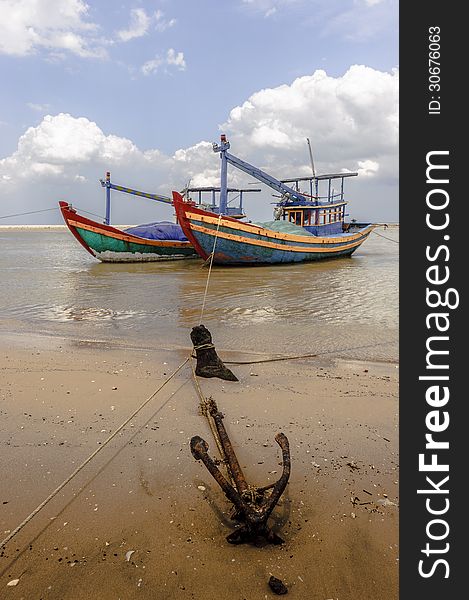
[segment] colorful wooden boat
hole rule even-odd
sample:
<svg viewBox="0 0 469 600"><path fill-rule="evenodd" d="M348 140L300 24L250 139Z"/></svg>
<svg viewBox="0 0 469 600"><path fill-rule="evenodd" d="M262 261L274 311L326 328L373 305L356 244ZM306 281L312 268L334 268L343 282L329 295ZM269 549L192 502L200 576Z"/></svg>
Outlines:
<svg viewBox="0 0 469 600"><path fill-rule="evenodd" d="M217 264L230 264L247 265L304 262L350 256L368 237L375 225L368 223L345 223L345 208L348 203L344 200L343 189L344 178L357 175L357 173L343 173L280 181L227 152L229 143L223 135L220 145L213 144L214 151L220 153L222 159L220 209L219 214L201 209L192 202L186 200L177 192L173 192L173 202L179 224L199 255L205 260L213 254L213 262ZM282 197L275 210L276 219L265 224L244 222L224 214L223 190L226 185L226 175L228 162L280 192ZM299 182L309 180L311 194L298 191ZM335 193L330 182L336 179L341 181L341 192ZM328 191L327 196L321 198L319 191L319 183L326 184ZM296 189L286 185L286 182L296 182Z"/></svg>
<svg viewBox="0 0 469 600"><path fill-rule="evenodd" d="M173 192L174 204L180 225L197 252L204 259L209 258L213 250L213 263L218 264L272 264L311 261L349 256L366 240L373 228L372 224L356 225L348 230L332 235L316 235L305 233L306 229L294 225L294 229L279 231L272 229L278 221L269 222L270 227L240 221L229 217L208 212L196 207L193 202L185 201L177 192Z"/></svg>
<svg viewBox="0 0 469 600"><path fill-rule="evenodd" d="M107 171L105 180L99 180L106 193L106 215L102 224L81 215L69 203L61 201L59 205L65 222L73 235L92 256L104 262L149 262L165 260L173 260L197 257L197 253L178 224L166 221L144 224L122 230L110 225L111 201L111 190L125 193L172 205L172 199L159 194L153 194L118 185L111 182L110 172ZM208 207L215 213L219 208L216 195L220 193L220 187L187 187L184 193L198 195L198 205ZM234 195L238 202L226 209L231 216L239 218L244 216L242 206L243 194L262 191L254 188L243 189L229 187L225 193ZM207 193L209 198L207 205L203 201Z"/></svg>
<svg viewBox="0 0 469 600"><path fill-rule="evenodd" d="M192 245L182 233L178 225L164 222L152 224L157 227L143 226L121 230L109 225L99 223L81 215L69 203L61 201L59 205L64 219L70 231L82 246L93 256L103 262L144 262L193 258L197 255ZM143 233L149 235L168 235L176 239L152 239L141 235ZM140 236L133 233L134 230L139 230Z"/></svg>

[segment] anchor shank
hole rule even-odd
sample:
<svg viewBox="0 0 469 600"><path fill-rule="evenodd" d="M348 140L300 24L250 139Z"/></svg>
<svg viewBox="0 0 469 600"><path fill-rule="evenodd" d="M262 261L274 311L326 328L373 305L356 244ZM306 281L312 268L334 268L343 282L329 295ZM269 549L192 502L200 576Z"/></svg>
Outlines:
<svg viewBox="0 0 469 600"><path fill-rule="evenodd" d="M223 446L228 463L231 472L238 491L240 494L249 488L245 478L234 451L232 445L222 421L223 417L217 408L216 413L214 410L212 413L222 446Z"/></svg>

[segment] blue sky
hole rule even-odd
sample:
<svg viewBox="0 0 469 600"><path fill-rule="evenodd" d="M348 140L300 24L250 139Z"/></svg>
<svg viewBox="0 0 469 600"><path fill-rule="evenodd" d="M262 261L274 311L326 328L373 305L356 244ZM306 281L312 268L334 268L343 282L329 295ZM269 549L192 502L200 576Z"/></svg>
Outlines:
<svg viewBox="0 0 469 600"><path fill-rule="evenodd" d="M3 84L0 99L0 216L54 207L59 199L66 199L88 210L102 209L102 193L97 180L109 168L116 183L169 194L172 189L181 189L190 177L193 185L217 184L219 162L209 146L225 129L232 143L232 152L282 178L308 172L309 160L305 138L311 138L318 171L359 170L361 176L349 184L349 197L358 210L357 217L375 220L397 220L397 150L398 6L395 0L139 0L115 2L108 0L0 0L0 73ZM115 222L129 222L169 216L158 208L127 199L116 199ZM53 212L1 220L0 224L59 222L59 216ZM265 192L263 204L256 198L253 217L270 219L270 194ZM246 184L244 175L230 173L232 183Z"/></svg>

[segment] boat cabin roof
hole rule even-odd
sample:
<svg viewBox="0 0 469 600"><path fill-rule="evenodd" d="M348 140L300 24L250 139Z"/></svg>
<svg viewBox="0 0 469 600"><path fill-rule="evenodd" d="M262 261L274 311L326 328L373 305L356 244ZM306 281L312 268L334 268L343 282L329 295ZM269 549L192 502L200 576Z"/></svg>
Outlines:
<svg viewBox="0 0 469 600"><path fill-rule="evenodd" d="M289 196L291 197L287 200L282 201L278 204L286 209L295 207L300 210L312 209L317 210L343 206L348 203L344 199L344 179L350 177L357 176L358 172L346 172L342 173L337 173L291 178L282 180L282 183L292 188L302 196L302 198ZM339 191L332 186L334 180L339 180ZM309 187L308 192L300 190L300 183L302 187Z"/></svg>
<svg viewBox="0 0 469 600"><path fill-rule="evenodd" d="M295 178L283 179L280 181L283 183L288 183L304 181L326 180L331 179L341 179L347 177L358 176L358 172L343 172L345 173L332 174L328 174L312 176L294 177Z"/></svg>
<svg viewBox="0 0 469 600"><path fill-rule="evenodd" d="M293 210L319 210L324 209L335 208L346 205L348 201L332 202L320 202L314 199L313 199L311 203L305 204L298 201L289 201L288 204L281 204L282 208L286 211Z"/></svg>
<svg viewBox="0 0 469 600"><path fill-rule="evenodd" d="M186 192L220 192L222 188L218 187L195 187L191 188L186 188ZM234 188L228 187L226 192L262 192L261 188Z"/></svg>

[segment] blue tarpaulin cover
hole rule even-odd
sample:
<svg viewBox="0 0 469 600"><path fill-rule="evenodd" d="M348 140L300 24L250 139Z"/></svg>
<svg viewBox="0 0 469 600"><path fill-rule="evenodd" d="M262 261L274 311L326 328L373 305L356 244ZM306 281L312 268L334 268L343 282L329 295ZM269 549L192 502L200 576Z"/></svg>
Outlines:
<svg viewBox="0 0 469 600"><path fill-rule="evenodd" d="M163 222L158 222L143 224L132 227L126 229L125 232L142 238L156 240L164 240L187 241L187 239L179 225L171 222L161 221Z"/></svg>

